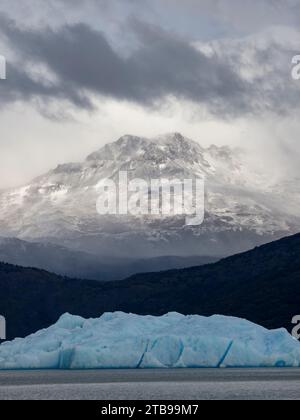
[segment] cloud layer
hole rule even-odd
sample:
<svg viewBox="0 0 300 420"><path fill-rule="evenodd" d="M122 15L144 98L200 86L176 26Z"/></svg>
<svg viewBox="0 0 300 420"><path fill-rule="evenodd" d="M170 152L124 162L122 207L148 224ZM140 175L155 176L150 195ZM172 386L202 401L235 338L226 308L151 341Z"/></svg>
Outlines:
<svg viewBox="0 0 300 420"><path fill-rule="evenodd" d="M42 4L40 0L1 0L0 5L0 54L6 55L8 62L7 81L0 81L0 117L1 123L0 186L19 184L63 161L80 159L93 150L127 132L139 135L152 136L165 131L179 131L202 142L267 144L264 166L274 154L284 157L284 164L298 173L299 149L298 145L300 92L300 83L291 78L291 60L293 55L300 54L300 0L134 0L48 0Z"/></svg>
<svg viewBox="0 0 300 420"><path fill-rule="evenodd" d="M216 56L208 57L180 37L172 36L159 28L136 21L131 25L140 46L128 57L123 57L114 50L102 32L94 30L86 24L67 25L60 29L32 30L18 28L14 22L2 16L1 21L1 31L18 58L18 62L11 63L10 74L1 99L5 102L11 100L33 98L37 96L47 99L64 99L79 107L92 109L93 105L92 95L101 95L121 100L129 100L148 106L157 105L169 96L190 100L207 105L213 110L218 109L230 112L244 107L245 85L229 65ZM40 65L47 71L38 80L26 69L39 68ZM54 80L47 78L48 73L54 76Z"/></svg>
<svg viewBox="0 0 300 420"><path fill-rule="evenodd" d="M67 101L77 108L91 110L94 106L93 97L99 96L134 102L149 107L162 105L170 98L191 101L206 108L210 113L225 117L239 116L249 113L259 113L265 110L285 112L291 106L296 106L300 98L298 86L292 83L290 75L290 61L294 52L289 41L285 44L274 37L263 36L261 47L247 38L239 42L220 41L202 46L210 49L198 48L188 40L172 32L168 32L157 26L131 18L127 25L127 29L135 39L134 48L127 54L122 54L113 47L103 31L97 30L85 23L67 24L58 28L30 28L18 26L15 21L2 15L0 19L0 32L13 52L16 58L9 63L8 82L1 87L1 100L2 104L18 100ZM245 66L257 67L256 76L251 78L244 76ZM247 63L247 54L251 54L251 62ZM295 35L299 37L299 33L293 32L291 36Z"/></svg>

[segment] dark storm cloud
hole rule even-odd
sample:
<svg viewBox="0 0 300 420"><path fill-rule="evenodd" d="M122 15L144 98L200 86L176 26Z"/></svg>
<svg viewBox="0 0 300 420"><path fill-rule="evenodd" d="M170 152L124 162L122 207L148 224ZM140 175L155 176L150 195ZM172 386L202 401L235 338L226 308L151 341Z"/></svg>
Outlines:
<svg viewBox="0 0 300 420"><path fill-rule="evenodd" d="M9 63L8 80L1 87L1 104L16 100L28 100L37 98L45 100L66 100L78 108L93 109L93 95L108 97L135 102L145 106L158 106L169 96L207 106L210 112L226 116L239 115L254 111L253 103L258 110L258 87L241 78L237 69L228 55L216 54L208 56L200 52L181 37L166 32L155 26L134 20L127 29L134 32L138 47L129 57L122 56L114 50L103 33L81 23L61 27L56 29L30 30L19 27L5 16L0 17L0 32L19 60ZM46 82L36 78L26 69L29 64L33 67L42 65L48 68L54 79ZM271 108L277 104L267 103Z"/></svg>
<svg viewBox="0 0 300 420"><path fill-rule="evenodd" d="M53 84L51 85L46 85L35 80L28 75L24 70L21 63L16 64L14 63L8 63L8 70L7 68L8 77L6 81L1 84L0 93L0 106L4 106L9 103L19 101L25 101L25 102L36 99L39 99L46 102L54 99L59 100L63 100L67 99L72 102L75 106L89 109L93 108L92 104L88 97L74 91L71 87L66 85L63 89L60 85Z"/></svg>

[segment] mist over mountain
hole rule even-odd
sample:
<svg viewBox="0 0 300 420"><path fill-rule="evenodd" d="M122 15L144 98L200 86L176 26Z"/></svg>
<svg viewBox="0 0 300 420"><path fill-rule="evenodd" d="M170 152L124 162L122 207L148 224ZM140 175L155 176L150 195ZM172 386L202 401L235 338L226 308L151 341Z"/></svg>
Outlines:
<svg viewBox="0 0 300 420"><path fill-rule="evenodd" d="M166 256L144 259L103 257L71 249L54 244L48 243L29 242L13 238L0 238L0 261L12 264L43 269L64 276L102 281L110 281L121 280L140 272L153 272L162 271L174 268L184 268L216 262L218 258L199 256L182 257L174 256Z"/></svg>
<svg viewBox="0 0 300 420"><path fill-rule="evenodd" d="M42 243L49 243L100 257L145 259L166 256L188 257L193 256L217 257L230 255L297 232L300 219L296 212L300 194L295 194L295 183L275 183L265 174L252 170L247 163L246 155L242 150L213 146L206 148L178 133L174 133L150 139L127 135L91 154L83 162L63 164L20 188L5 191L0 194L0 236ZM108 178L117 182L119 171L127 171L129 179L139 178L149 181L153 179L180 179L205 177L206 189L205 220L201 226L185 226L185 216L102 216L97 213L96 206L101 180ZM284 190L285 200L281 199Z"/></svg>

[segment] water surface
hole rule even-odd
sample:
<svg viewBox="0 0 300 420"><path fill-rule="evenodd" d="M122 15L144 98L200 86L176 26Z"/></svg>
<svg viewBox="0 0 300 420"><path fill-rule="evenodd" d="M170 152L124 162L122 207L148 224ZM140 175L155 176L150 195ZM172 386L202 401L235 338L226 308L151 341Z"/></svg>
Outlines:
<svg viewBox="0 0 300 420"><path fill-rule="evenodd" d="M294 369L274 369L218 370L185 369L181 370L110 370L88 371L18 371L0 372L0 399L67 400L73 399L94 400L205 400L231 399L246 400L252 399L273 400L283 399L300 400L300 370Z"/></svg>

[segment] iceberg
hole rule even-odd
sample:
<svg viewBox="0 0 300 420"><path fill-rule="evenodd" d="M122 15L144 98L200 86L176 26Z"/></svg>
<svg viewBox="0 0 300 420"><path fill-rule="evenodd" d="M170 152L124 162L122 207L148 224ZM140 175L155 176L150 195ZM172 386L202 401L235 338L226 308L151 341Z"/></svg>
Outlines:
<svg viewBox="0 0 300 420"><path fill-rule="evenodd" d="M63 315L56 324L47 329L38 332L26 338L4 343L0 347L0 369L125 369L168 368L197 368L300 367L300 344L284 329L270 331L248 321L236 318L221 316L204 317L200 316L186 316L176 313L170 313L160 317L135 315L117 312L115 313L106 313L97 319L86 319L68 314Z"/></svg>

